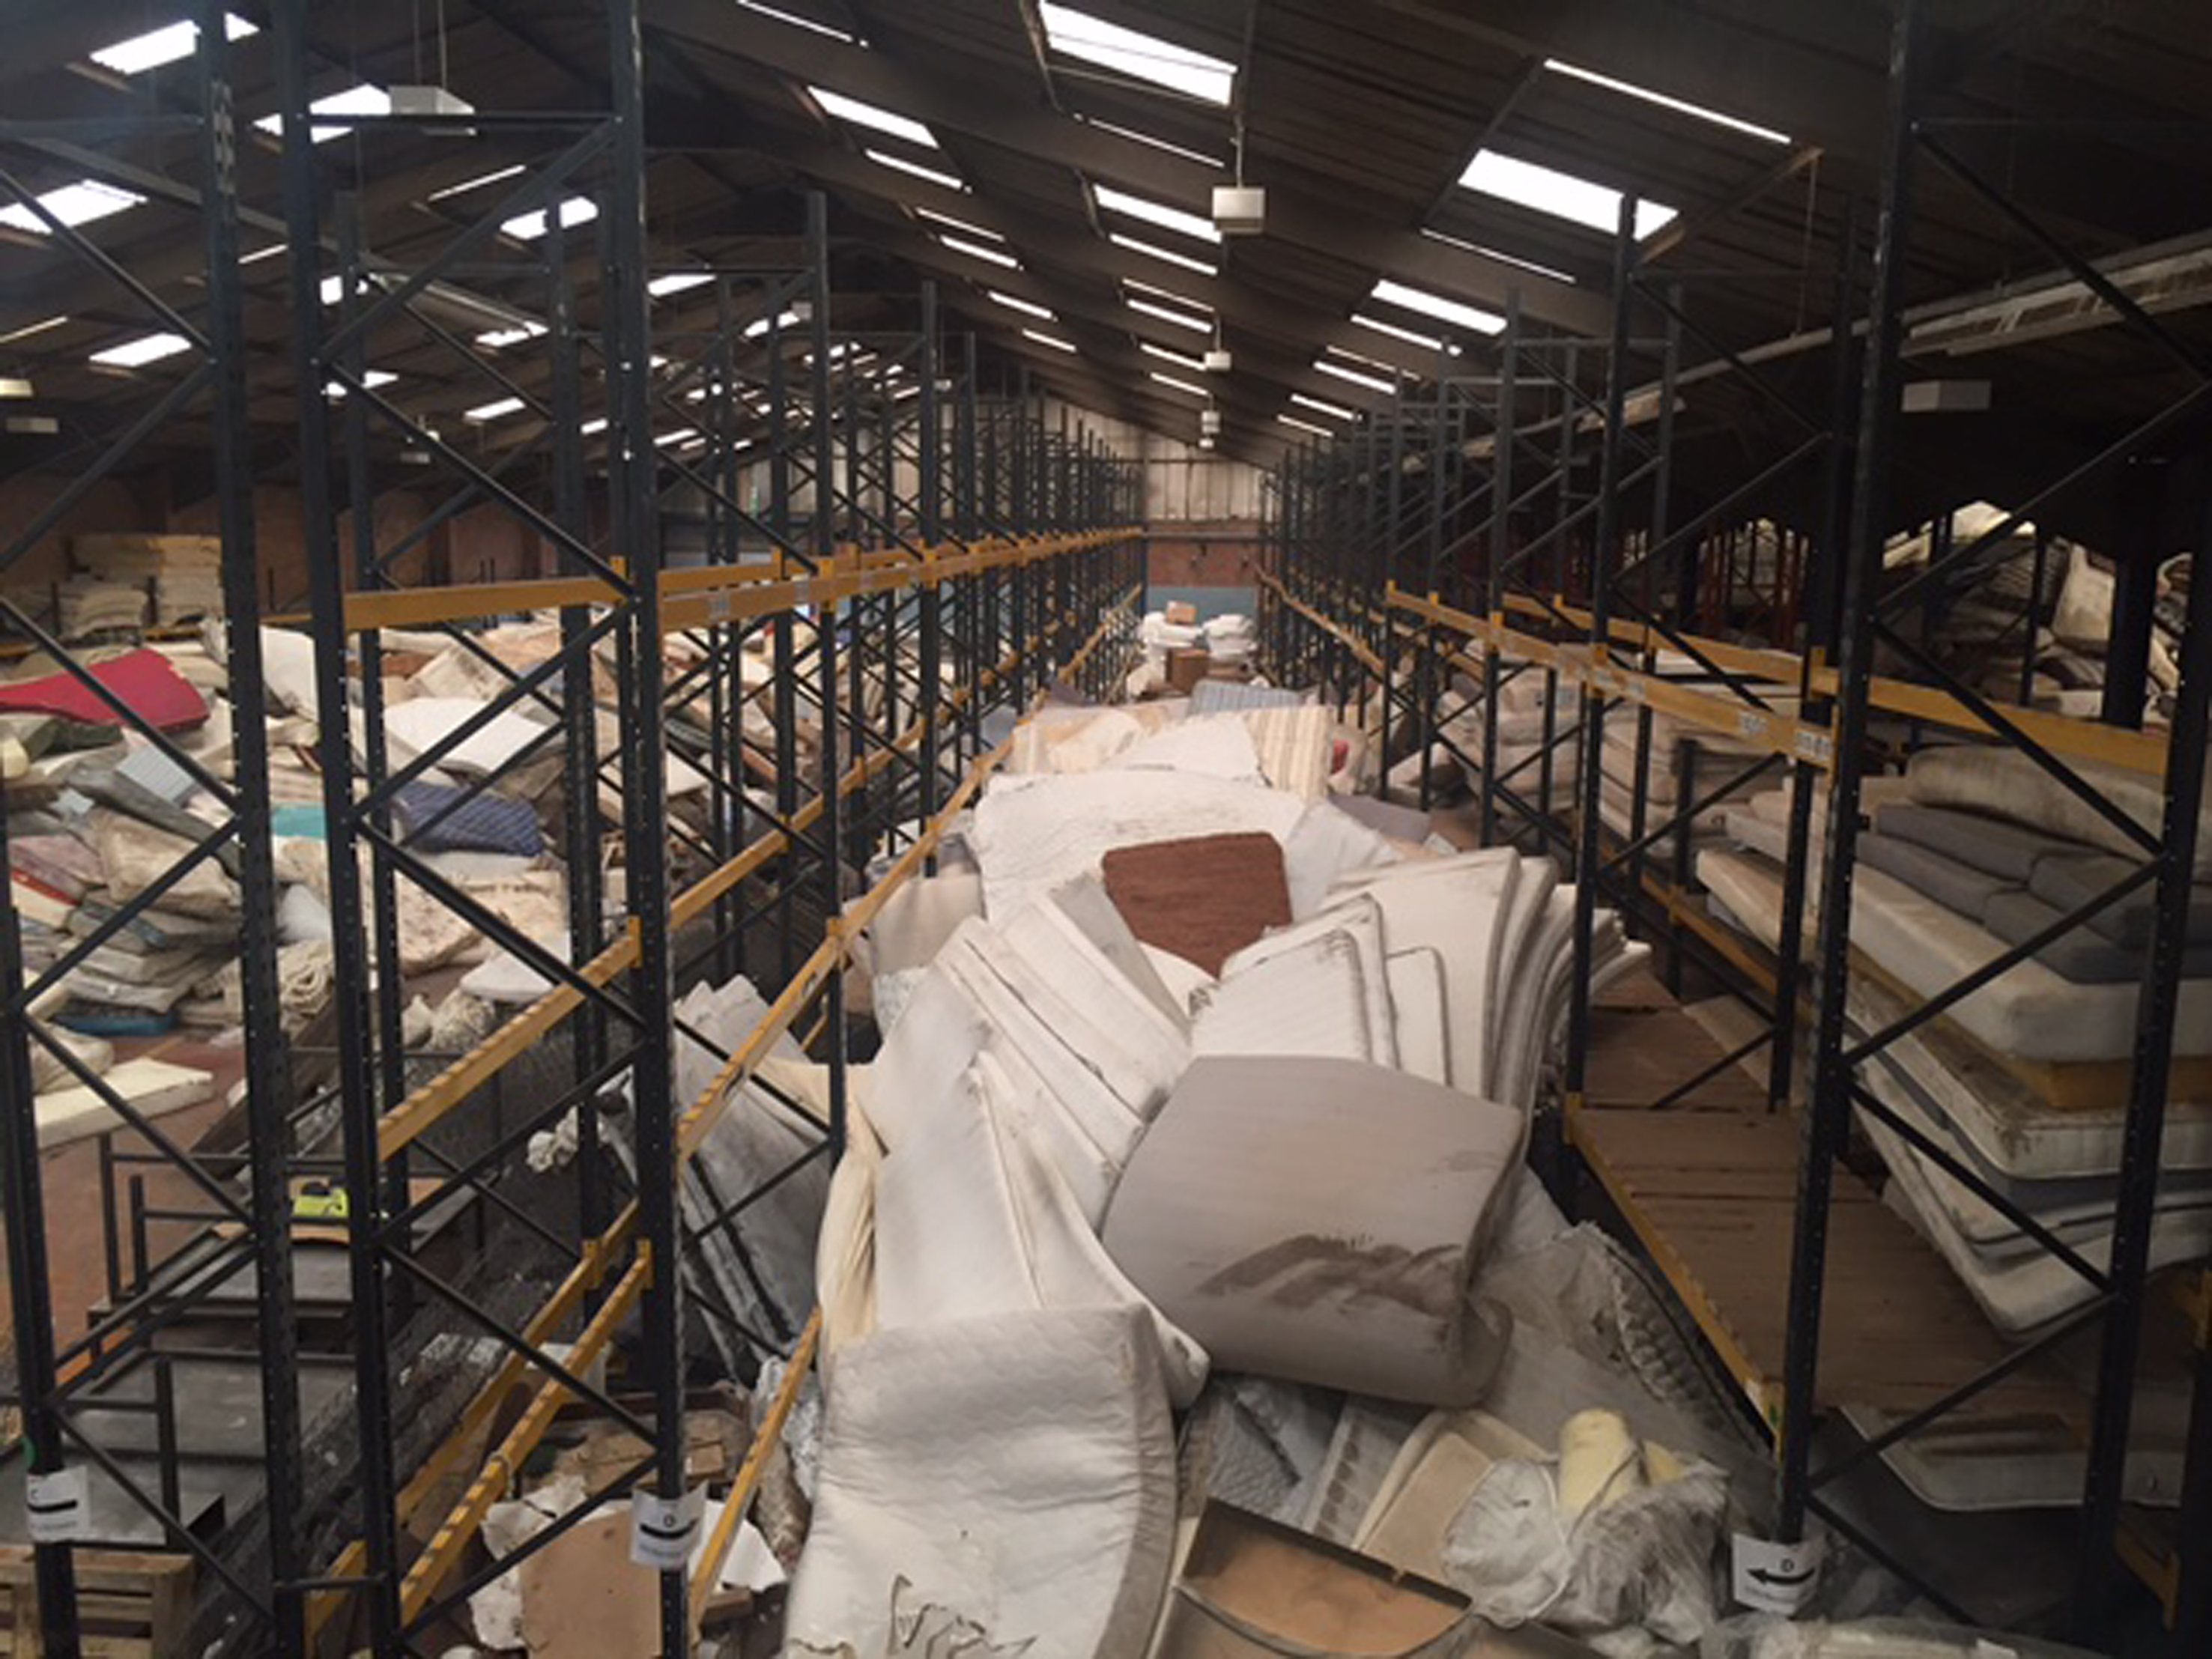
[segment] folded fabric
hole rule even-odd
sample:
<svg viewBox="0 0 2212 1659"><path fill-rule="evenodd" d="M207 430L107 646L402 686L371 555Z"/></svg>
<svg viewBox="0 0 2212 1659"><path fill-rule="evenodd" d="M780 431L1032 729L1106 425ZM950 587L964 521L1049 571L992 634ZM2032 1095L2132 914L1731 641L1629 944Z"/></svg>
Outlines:
<svg viewBox="0 0 2212 1659"><path fill-rule="evenodd" d="M88 667L86 672L118 700L155 730L167 732L195 727L208 717L208 705L202 696L160 652L143 648ZM0 711L54 714L77 723L112 728L123 723L116 709L71 673L61 672L27 681L0 685Z"/></svg>
<svg viewBox="0 0 2212 1659"><path fill-rule="evenodd" d="M419 851L479 850L534 858L543 848L543 838L536 811L530 804L477 790L415 782L400 788L395 799L396 811L410 846Z"/></svg>
<svg viewBox="0 0 2212 1659"><path fill-rule="evenodd" d="M1204 1346L1219 1368L1432 1405L1468 1405L1479 1395L1496 1364L1497 1343L1469 1306L1468 1288L1494 1193L1522 1146L1522 1114L1392 1069L1345 1060L1205 1056L1194 1062L1127 1164L1108 1212L1105 1243L1122 1270L1172 1322Z"/></svg>

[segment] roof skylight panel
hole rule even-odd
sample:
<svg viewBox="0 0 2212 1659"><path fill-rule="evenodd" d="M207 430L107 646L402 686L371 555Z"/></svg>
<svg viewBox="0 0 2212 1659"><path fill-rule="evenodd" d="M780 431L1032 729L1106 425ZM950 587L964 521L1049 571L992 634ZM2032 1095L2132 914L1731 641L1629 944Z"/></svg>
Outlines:
<svg viewBox="0 0 2212 1659"><path fill-rule="evenodd" d="M647 286L647 295L658 298L678 294L711 283L714 279L712 273L693 271L667 273L649 280Z"/></svg>
<svg viewBox="0 0 2212 1659"><path fill-rule="evenodd" d="M1559 74L1748 136L1769 144L1784 145L1792 142L1785 133L1703 106L1557 59L1546 59L1544 65L1546 71Z"/></svg>
<svg viewBox="0 0 2212 1659"><path fill-rule="evenodd" d="M1370 298L1377 302L1393 305L1435 319L1484 334L1499 332L1504 326L1504 318L1484 309L1404 284L1385 277L1376 283Z"/></svg>
<svg viewBox="0 0 2212 1659"><path fill-rule="evenodd" d="M188 57L198 49L198 25L188 19L134 36L89 53L90 61L118 75L133 76ZM257 34L257 26L234 15L225 14L225 37L232 41Z"/></svg>
<svg viewBox="0 0 2212 1659"><path fill-rule="evenodd" d="M1211 262L1162 247L1119 232L1109 232L1108 240L1112 244L1158 260L1211 276L1218 276L1218 267Z"/></svg>
<svg viewBox="0 0 2212 1659"><path fill-rule="evenodd" d="M471 422L486 423L523 410L526 406L525 400L519 397L509 397L464 410L463 418Z"/></svg>
<svg viewBox="0 0 2212 1659"><path fill-rule="evenodd" d="M1092 189L1100 210L1119 213L1208 243L1218 243L1223 234L1209 218L1094 181Z"/></svg>
<svg viewBox="0 0 2212 1659"><path fill-rule="evenodd" d="M120 343L89 355L89 362L109 367L135 368L191 349L191 342L185 337L171 332L158 332Z"/></svg>
<svg viewBox="0 0 2212 1659"><path fill-rule="evenodd" d="M35 199L40 207L66 227L73 228L117 214L143 203L145 198L97 180L85 179L40 193ZM40 235L50 234L48 224L27 205L17 202L0 211L0 225Z"/></svg>
<svg viewBox="0 0 2212 1659"><path fill-rule="evenodd" d="M1039 8L1049 49L1062 55L1096 64L1213 105L1228 105L1237 70L1233 64L1049 0L1043 0Z"/></svg>
<svg viewBox="0 0 2212 1659"><path fill-rule="evenodd" d="M881 131L931 149L941 148L929 127L921 121L859 99L809 83L806 91L825 114L852 124Z"/></svg>
<svg viewBox="0 0 2212 1659"><path fill-rule="evenodd" d="M548 210L537 210L509 218L500 226L502 234L521 240L535 240L545 234L548 228ZM588 198L571 196L557 204L558 222L564 230L590 222L598 216L598 204Z"/></svg>
<svg viewBox="0 0 2212 1659"><path fill-rule="evenodd" d="M543 335L547 331L546 325L533 322L526 322L511 327L483 332L476 336L476 344L495 349L520 343Z"/></svg>
<svg viewBox="0 0 2212 1659"><path fill-rule="evenodd" d="M965 193L968 189L966 184L956 175L908 160L894 153L870 148L862 149L866 158L877 163L923 179L948 190Z"/></svg>
<svg viewBox="0 0 2212 1659"><path fill-rule="evenodd" d="M1486 149L1479 151L1459 180L1462 186L1609 234L1616 230L1623 192L1560 170ZM1652 234L1678 216L1674 208L1639 198L1635 210L1634 234L1639 240Z"/></svg>

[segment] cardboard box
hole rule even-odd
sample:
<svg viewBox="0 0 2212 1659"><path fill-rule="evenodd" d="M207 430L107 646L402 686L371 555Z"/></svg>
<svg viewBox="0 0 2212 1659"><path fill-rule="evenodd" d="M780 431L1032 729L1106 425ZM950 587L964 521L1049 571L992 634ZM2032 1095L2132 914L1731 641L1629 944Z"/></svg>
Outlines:
<svg viewBox="0 0 2212 1659"><path fill-rule="evenodd" d="M1171 600L1164 606L1164 620L1168 623L1183 626L1195 626L1199 620L1195 605L1189 602Z"/></svg>
<svg viewBox="0 0 2212 1659"><path fill-rule="evenodd" d="M1167 676L1171 687L1178 693L1187 695L1208 674L1211 665L1210 653L1202 648L1176 648L1169 651L1167 661Z"/></svg>

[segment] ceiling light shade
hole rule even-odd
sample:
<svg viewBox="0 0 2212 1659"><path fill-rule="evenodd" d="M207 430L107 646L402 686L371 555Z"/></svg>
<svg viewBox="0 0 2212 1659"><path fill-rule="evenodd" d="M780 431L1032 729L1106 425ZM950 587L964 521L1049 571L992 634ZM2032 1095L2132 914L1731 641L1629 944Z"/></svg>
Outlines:
<svg viewBox="0 0 2212 1659"><path fill-rule="evenodd" d="M1216 439L1214 435L1202 433L1199 440L1198 447L1202 451L1213 451L1216 447Z"/></svg>
<svg viewBox="0 0 2212 1659"><path fill-rule="evenodd" d="M1261 234L1264 228L1266 193L1264 187L1237 184L1214 186L1212 198L1212 216L1216 227L1225 236Z"/></svg>
<svg viewBox="0 0 2212 1659"><path fill-rule="evenodd" d="M1221 429L1222 419L1220 411L1213 407L1200 411L1200 431L1203 435L1211 436L1218 434Z"/></svg>
<svg viewBox="0 0 2212 1659"><path fill-rule="evenodd" d="M1216 347L1209 349L1203 355L1202 366L1208 373L1228 373L1233 368L1233 354L1225 348Z"/></svg>

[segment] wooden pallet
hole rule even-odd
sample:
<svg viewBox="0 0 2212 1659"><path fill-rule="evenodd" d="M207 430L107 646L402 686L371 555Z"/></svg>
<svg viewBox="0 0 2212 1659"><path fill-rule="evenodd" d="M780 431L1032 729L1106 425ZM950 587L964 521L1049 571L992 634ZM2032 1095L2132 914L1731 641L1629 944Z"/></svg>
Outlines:
<svg viewBox="0 0 2212 1659"><path fill-rule="evenodd" d="M73 1553L84 1659L179 1659L185 1653L196 1564L192 1557L180 1554L79 1549ZM46 1652L40 1630L33 1552L24 1546L0 1547L0 1659L33 1659Z"/></svg>
<svg viewBox="0 0 2212 1659"><path fill-rule="evenodd" d="M1689 1015L1648 1004L1595 1010L1586 1103L1569 1116L1569 1134L1583 1159L1755 1407L1771 1423L1781 1411L1800 1133L1795 1116L1767 1113L1762 1094L1735 1066L1671 1111L1648 1109L1667 1088L1718 1058L1723 1050ZM1848 1168L1837 1167L1831 1205L1818 1401L1902 1414L1934 1402L2011 1352L1936 1252ZM1986 1426L2000 1421L2082 1433L2087 1408L2078 1385L2044 1361L2033 1362L1964 1405L1958 1420Z"/></svg>

